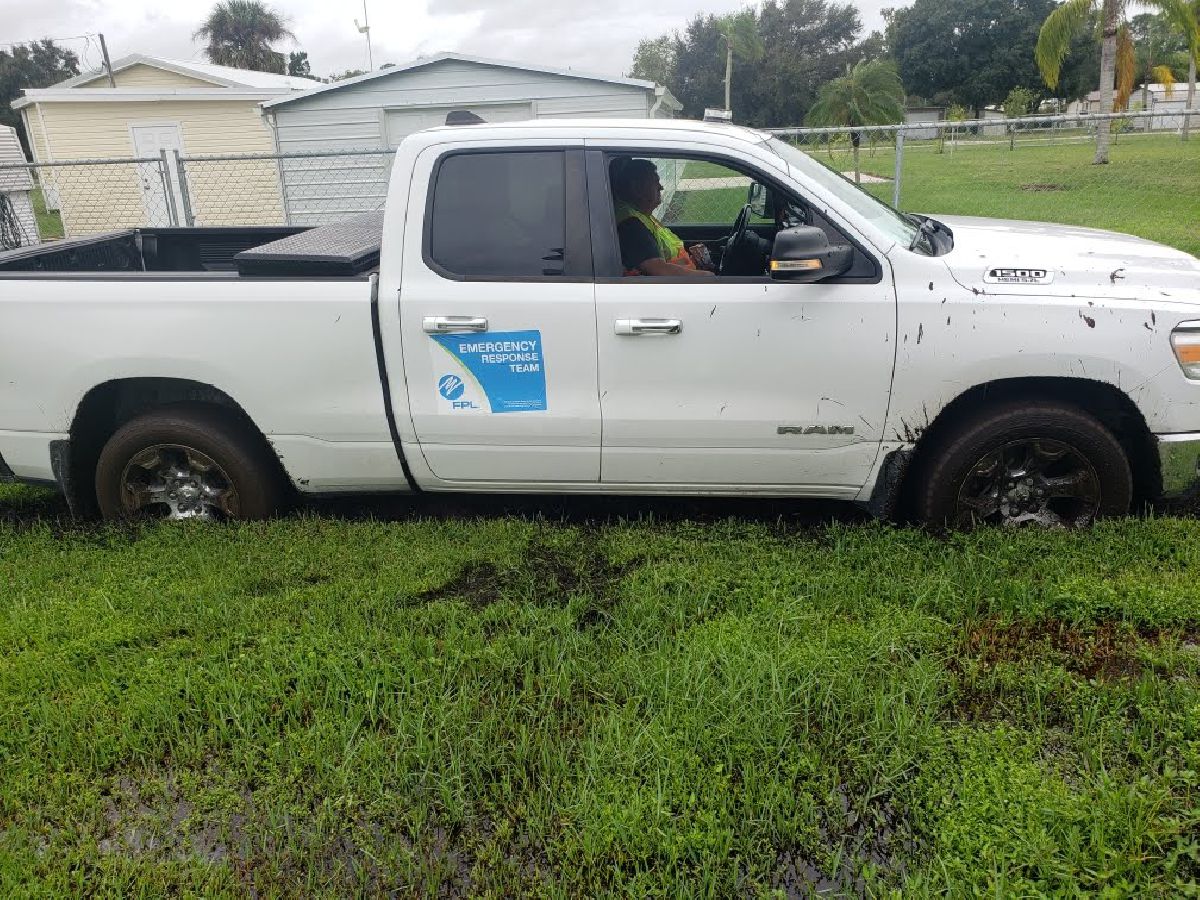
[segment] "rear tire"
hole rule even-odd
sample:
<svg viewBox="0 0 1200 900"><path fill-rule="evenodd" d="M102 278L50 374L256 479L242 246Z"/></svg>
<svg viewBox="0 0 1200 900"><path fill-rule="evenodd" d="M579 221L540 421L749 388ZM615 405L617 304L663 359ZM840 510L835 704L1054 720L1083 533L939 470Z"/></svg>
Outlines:
<svg viewBox="0 0 1200 900"><path fill-rule="evenodd" d="M103 447L96 467L96 496L102 515L108 520L139 518L219 520L265 519L279 511L285 496L280 468L253 431L227 411L202 404L177 404L140 415L121 426Z"/></svg>
<svg viewBox="0 0 1200 900"><path fill-rule="evenodd" d="M1006 404L984 412L964 422L943 438L917 476L914 511L919 520L933 527L969 528L983 523L1007 526L1081 527L1099 518L1125 515L1129 510L1134 489L1127 455L1115 436L1099 421L1084 411L1060 403L1027 401Z"/></svg>

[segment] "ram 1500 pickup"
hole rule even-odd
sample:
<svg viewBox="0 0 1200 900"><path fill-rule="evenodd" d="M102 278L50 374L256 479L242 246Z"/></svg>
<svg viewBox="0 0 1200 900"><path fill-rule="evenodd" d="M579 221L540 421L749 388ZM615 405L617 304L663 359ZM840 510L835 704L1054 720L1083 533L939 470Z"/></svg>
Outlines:
<svg viewBox="0 0 1200 900"><path fill-rule="evenodd" d="M1200 452L1200 259L1132 236L1062 225L900 214L784 141L749 129L693 122L586 120L471 125L430 129L405 138L395 155L385 213L312 229L137 229L0 254L0 477L60 485L75 512L109 517L232 518L268 516L295 494L428 491L737 495L842 498L883 514L931 522L1073 525L1195 490ZM653 161L664 197L657 214L683 242L709 248L715 277L632 274L615 216L612 177L631 157Z"/></svg>

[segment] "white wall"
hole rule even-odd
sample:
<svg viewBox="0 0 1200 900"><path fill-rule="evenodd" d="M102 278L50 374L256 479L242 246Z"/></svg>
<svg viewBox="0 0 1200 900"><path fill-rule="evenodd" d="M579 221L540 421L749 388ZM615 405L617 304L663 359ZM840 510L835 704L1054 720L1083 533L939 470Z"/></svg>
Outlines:
<svg viewBox="0 0 1200 900"><path fill-rule="evenodd" d="M280 153L378 148L396 144L404 131L393 124L389 141L387 110L423 110L441 123L448 109L470 108L487 118L488 104L529 104L534 118L592 117L646 118L655 99L652 89L458 60L446 60L314 94L267 111L275 116ZM335 192L340 179L327 171L352 158L336 158L323 161L324 173L315 172L318 162L285 161L282 166L289 219L296 224L317 224L381 206L385 197L390 159L380 156L354 157L352 195L342 204Z"/></svg>

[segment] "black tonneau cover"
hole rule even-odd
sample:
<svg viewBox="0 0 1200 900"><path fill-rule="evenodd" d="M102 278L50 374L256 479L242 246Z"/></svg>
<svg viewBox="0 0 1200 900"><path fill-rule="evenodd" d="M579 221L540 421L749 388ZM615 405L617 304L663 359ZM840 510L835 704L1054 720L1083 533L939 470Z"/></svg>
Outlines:
<svg viewBox="0 0 1200 900"><path fill-rule="evenodd" d="M383 211L377 211L337 223L321 226L240 252L233 258L240 276L258 276L323 276L328 277L361 275L378 266L383 232Z"/></svg>

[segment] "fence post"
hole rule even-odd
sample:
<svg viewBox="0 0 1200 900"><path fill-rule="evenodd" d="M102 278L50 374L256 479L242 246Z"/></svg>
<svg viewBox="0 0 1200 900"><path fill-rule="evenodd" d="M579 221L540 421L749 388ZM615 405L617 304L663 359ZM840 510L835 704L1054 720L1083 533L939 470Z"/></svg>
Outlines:
<svg viewBox="0 0 1200 900"><path fill-rule="evenodd" d="M893 188L893 197L892 204L894 208L899 209L900 205L903 154L904 146L904 130L901 126L896 132L895 156Z"/></svg>
<svg viewBox="0 0 1200 900"><path fill-rule="evenodd" d="M174 159L182 209L183 223L186 227L194 227L195 221L190 197L190 193L185 163L178 150L172 149L171 152Z"/></svg>
<svg viewBox="0 0 1200 900"><path fill-rule="evenodd" d="M169 223L170 227L178 227L179 221L169 170L166 148L160 148L159 172L163 187Z"/></svg>

